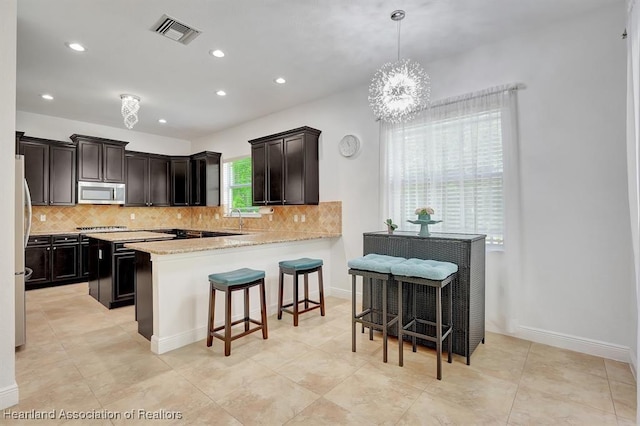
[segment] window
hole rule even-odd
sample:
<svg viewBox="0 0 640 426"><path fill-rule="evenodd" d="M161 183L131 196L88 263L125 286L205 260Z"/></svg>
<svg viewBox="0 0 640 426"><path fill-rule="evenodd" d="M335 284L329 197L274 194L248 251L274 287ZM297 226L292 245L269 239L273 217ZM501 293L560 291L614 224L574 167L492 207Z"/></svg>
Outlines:
<svg viewBox="0 0 640 426"><path fill-rule="evenodd" d="M242 158L223 162L223 205L225 205L229 214L234 209L239 209L243 214L248 213L258 213L258 207L252 206L252 194L251 179L252 175L251 164L251 157L244 157Z"/></svg>
<svg viewBox="0 0 640 426"><path fill-rule="evenodd" d="M408 224L407 220L416 219L415 208L429 206L435 209L432 220L442 220L440 224L430 226L432 232L487 234L486 244L504 245L505 210L503 152L505 129L503 115L509 119L509 113L504 112L510 103L501 99L509 94L493 93L488 95L468 98L436 105L424 112L413 122L402 125L383 125L382 135L386 158L386 205L389 216L403 228L410 229L418 226Z"/></svg>

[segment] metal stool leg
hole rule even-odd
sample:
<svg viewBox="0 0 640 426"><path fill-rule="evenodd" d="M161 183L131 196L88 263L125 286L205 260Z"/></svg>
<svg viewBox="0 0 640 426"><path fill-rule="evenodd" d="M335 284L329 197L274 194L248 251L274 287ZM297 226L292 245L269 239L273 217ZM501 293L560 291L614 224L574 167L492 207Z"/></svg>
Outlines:
<svg viewBox="0 0 640 426"><path fill-rule="evenodd" d="M451 283L447 286L448 288L448 306L449 312L448 319L448 323L451 330L447 338L448 340L448 363L452 363L452 352L453 330L453 317L452 312L453 308L452 299L452 295L453 287Z"/></svg>

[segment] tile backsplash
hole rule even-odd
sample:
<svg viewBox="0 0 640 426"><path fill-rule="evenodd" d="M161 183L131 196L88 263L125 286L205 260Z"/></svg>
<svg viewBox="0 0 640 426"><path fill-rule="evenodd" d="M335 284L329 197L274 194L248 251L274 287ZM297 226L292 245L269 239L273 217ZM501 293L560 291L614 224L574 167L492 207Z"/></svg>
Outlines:
<svg viewBox="0 0 640 426"><path fill-rule="evenodd" d="M211 229L238 228L239 218L224 217L225 208L221 207L125 207L110 205L78 205L74 206L34 206L32 232L38 233L72 231L78 227L101 226L126 226L133 229L182 228L193 229ZM274 213L256 218L244 218L244 228L251 230L282 230L304 232L342 233L342 206L340 200L331 202L323 202L318 205L290 206L273 206Z"/></svg>

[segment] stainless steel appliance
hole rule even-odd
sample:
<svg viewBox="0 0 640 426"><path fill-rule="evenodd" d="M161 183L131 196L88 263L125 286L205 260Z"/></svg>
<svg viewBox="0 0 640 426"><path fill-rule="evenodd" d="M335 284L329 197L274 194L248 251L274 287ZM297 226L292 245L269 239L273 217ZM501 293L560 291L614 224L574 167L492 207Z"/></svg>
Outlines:
<svg viewBox="0 0 640 426"><path fill-rule="evenodd" d="M112 183L94 182L78 181L78 204L125 204L125 183Z"/></svg>
<svg viewBox="0 0 640 426"><path fill-rule="evenodd" d="M25 282L33 272L30 269L25 267L25 250L29 237L32 216L31 207L31 199L28 185L24 176L24 157L17 154L15 168L15 314L16 318L15 323L15 347L21 346L26 343L26 320L25 297Z"/></svg>

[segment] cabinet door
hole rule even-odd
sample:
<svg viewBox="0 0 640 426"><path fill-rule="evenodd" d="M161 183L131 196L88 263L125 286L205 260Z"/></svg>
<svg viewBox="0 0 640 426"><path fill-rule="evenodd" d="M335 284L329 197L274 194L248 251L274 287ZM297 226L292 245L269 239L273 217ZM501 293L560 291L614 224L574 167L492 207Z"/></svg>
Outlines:
<svg viewBox="0 0 640 426"><path fill-rule="evenodd" d="M49 197L49 145L25 142L20 142L20 152L24 157L25 177L29 186L33 205L48 205Z"/></svg>
<svg viewBox="0 0 640 426"><path fill-rule="evenodd" d="M50 281L51 271L51 248L48 244L47 246L29 247L25 248L25 266L30 268L34 271L31 277L26 283L27 287L31 284L45 283Z"/></svg>
<svg viewBox="0 0 640 426"><path fill-rule="evenodd" d="M283 169L284 165L283 152L283 139L278 139L278 140L267 142L266 146L267 172L267 204L281 204L284 202L283 191Z"/></svg>
<svg viewBox="0 0 640 426"><path fill-rule="evenodd" d="M266 192L266 144L260 144L258 145L252 145L251 151L252 165L252 205L263 205L267 203Z"/></svg>
<svg viewBox="0 0 640 426"><path fill-rule="evenodd" d="M103 178L102 171L103 157L102 144L98 143L80 140L78 143L78 180L83 181L101 182Z"/></svg>
<svg viewBox="0 0 640 426"><path fill-rule="evenodd" d="M127 154L126 159L126 174L125 185L126 197L125 202L127 206L144 206L148 205L148 200L147 189L149 184L148 177L148 158L146 155L132 154Z"/></svg>
<svg viewBox="0 0 640 426"><path fill-rule="evenodd" d="M50 146L50 164L49 187L49 205L76 205L76 147L70 147Z"/></svg>
<svg viewBox="0 0 640 426"><path fill-rule="evenodd" d="M172 194L171 205L178 206L187 206L189 201L189 164L190 160L188 158L184 159L172 159L171 162Z"/></svg>
<svg viewBox="0 0 640 426"><path fill-rule="evenodd" d="M103 182L124 183L125 181L125 150L123 146L107 144L103 144Z"/></svg>
<svg viewBox="0 0 640 426"><path fill-rule="evenodd" d="M77 278L78 274L79 254L79 244L64 245L54 245L52 249L52 281L66 280L70 279Z"/></svg>
<svg viewBox="0 0 640 426"><path fill-rule="evenodd" d="M304 145L304 135L298 135L284 139L284 196L285 204L304 204L305 200L304 196L305 182L305 168Z"/></svg>
<svg viewBox="0 0 640 426"><path fill-rule="evenodd" d="M149 157L149 203L153 206L170 206L170 162L168 158L161 158Z"/></svg>
<svg viewBox="0 0 640 426"><path fill-rule="evenodd" d="M135 252L126 252L122 254L117 254L113 256L113 264L114 270L113 274L114 282L114 301L125 298L133 298L135 287Z"/></svg>
<svg viewBox="0 0 640 426"><path fill-rule="evenodd" d="M193 159L190 163L190 184L189 205L196 206L200 206L204 204L204 201L206 189L206 161L203 159Z"/></svg>
<svg viewBox="0 0 640 426"><path fill-rule="evenodd" d="M89 245L88 241L80 243L80 252L79 273L81 277L89 277Z"/></svg>

